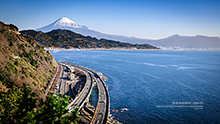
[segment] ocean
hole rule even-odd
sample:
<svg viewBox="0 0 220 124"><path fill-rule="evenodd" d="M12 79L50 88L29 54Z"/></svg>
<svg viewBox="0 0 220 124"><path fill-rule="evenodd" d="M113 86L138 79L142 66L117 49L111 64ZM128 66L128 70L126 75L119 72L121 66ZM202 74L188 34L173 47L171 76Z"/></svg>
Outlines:
<svg viewBox="0 0 220 124"><path fill-rule="evenodd" d="M127 50L123 51L117 50L102 50L98 51L63 51L52 53L56 60L61 61L70 61L73 63L81 65L103 73L108 79L105 83L107 84L110 97L110 107L112 116L116 119L125 124L173 124L179 123L183 124L194 123L220 123L220 51L142 51L131 51ZM116 112L111 111L114 109L120 110L124 108L128 108L128 111Z"/></svg>

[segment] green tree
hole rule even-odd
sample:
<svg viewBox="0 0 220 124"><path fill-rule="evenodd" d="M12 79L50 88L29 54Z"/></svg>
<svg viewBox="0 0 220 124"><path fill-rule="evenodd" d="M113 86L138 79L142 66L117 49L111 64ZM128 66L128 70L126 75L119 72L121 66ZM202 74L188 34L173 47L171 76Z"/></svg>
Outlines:
<svg viewBox="0 0 220 124"><path fill-rule="evenodd" d="M29 116L33 109L34 108L36 108L36 103L35 105L36 98L35 100L35 95L31 89L30 86L24 85L23 88L19 88L14 86L7 92L1 92L0 95L0 112L1 112L0 114L1 118L0 118L2 123L16 123L31 122L30 120L31 118L26 117Z"/></svg>
<svg viewBox="0 0 220 124"><path fill-rule="evenodd" d="M42 123L50 123L48 124L55 123L63 124L66 123L72 123L76 124L79 117L78 114L78 108L77 108L70 114L66 114L64 113L68 110L67 107L69 98L67 95L64 99L60 93L59 96L55 96L52 92L44 102L43 99L38 98L29 85L24 84L23 87L17 88L19 87L13 87L7 92L0 92L0 122L4 124L5 123L29 123L33 124Z"/></svg>

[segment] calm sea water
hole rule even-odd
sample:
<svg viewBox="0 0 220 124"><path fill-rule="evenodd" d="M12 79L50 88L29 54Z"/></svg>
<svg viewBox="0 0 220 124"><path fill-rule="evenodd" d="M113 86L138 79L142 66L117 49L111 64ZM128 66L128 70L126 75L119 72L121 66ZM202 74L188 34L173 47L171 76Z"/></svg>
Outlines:
<svg viewBox="0 0 220 124"><path fill-rule="evenodd" d="M63 52L52 53L56 60L61 61L71 61L73 63L88 67L97 71L101 71L109 79L105 82L108 86L111 104L111 110L116 109L120 110L125 107L129 109L128 111L120 112L111 112L112 115L121 122L126 124L169 123L177 124L178 123L220 123L220 51L211 51L61 51Z"/></svg>

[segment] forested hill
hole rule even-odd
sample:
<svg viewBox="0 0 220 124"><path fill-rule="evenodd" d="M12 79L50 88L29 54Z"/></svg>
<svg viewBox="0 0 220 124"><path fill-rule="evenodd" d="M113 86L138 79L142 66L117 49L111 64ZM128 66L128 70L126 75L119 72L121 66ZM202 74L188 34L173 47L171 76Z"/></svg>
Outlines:
<svg viewBox="0 0 220 124"><path fill-rule="evenodd" d="M36 92L38 95L44 94L44 91L47 86L47 83L51 80L56 69L57 64L52 55L47 51L45 51L43 46L38 44L32 37L22 36L22 34L19 34L18 29L17 27L11 24L9 25L5 24L2 22L0 22L0 90L2 91L6 91L14 86L20 87L23 83L29 84Z"/></svg>
<svg viewBox="0 0 220 124"><path fill-rule="evenodd" d="M124 48L131 49L129 48L146 49L159 49L155 47L147 44L141 44L143 45L136 44L124 43L117 41L110 40L104 39L100 39L100 40L96 38L88 36L84 36L73 32L68 30L64 30L58 29L47 33L39 32L32 30L27 30L21 31L19 32L24 34L24 35L33 37L38 43L45 46L46 47L66 48L68 49L71 48L113 48Z"/></svg>

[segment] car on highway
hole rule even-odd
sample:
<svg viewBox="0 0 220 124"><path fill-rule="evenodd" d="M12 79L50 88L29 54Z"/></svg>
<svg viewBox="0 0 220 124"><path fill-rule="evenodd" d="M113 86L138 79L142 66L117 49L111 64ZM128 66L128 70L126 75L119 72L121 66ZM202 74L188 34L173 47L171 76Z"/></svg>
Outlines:
<svg viewBox="0 0 220 124"><path fill-rule="evenodd" d="M106 103L106 101L104 100L102 101L99 102L101 103Z"/></svg>

